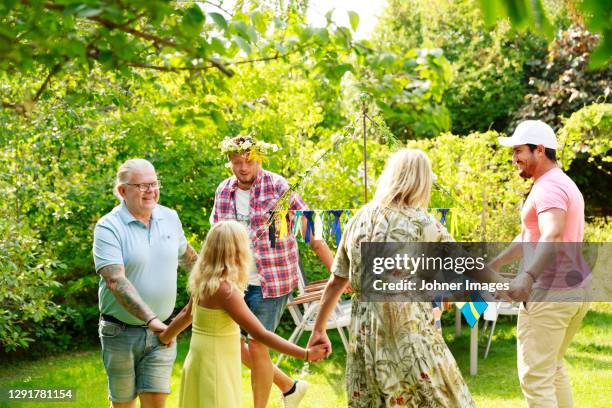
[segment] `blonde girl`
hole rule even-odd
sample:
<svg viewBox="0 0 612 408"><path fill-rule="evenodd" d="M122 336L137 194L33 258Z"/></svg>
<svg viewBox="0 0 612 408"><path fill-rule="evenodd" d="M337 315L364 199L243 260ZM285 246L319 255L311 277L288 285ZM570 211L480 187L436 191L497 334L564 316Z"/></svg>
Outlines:
<svg viewBox="0 0 612 408"><path fill-rule="evenodd" d="M192 334L189 351L183 366L179 404L181 408L202 407L239 407L241 398L241 374L240 327L247 331L252 338L269 347L291 356L309 361L316 361L326 356L327 346L317 346L305 349L289 342L265 328L247 307L243 297L248 278L247 271L252 261L247 229L237 221L223 221L214 225L209 232L198 259L189 277L188 288L191 298L188 304L159 337L162 342L168 344L193 321Z"/></svg>

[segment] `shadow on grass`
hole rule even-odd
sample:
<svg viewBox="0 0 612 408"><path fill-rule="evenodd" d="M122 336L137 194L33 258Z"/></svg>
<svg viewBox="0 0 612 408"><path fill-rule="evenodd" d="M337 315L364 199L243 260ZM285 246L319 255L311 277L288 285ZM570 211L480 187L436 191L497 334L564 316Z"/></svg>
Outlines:
<svg viewBox="0 0 612 408"><path fill-rule="evenodd" d="M606 355L609 357L596 357L591 354L587 356L583 355L577 355L573 353L569 353L565 355L565 359L569 365L576 367L582 367L590 369L603 370L609 371L611 366L610 358L610 354Z"/></svg>

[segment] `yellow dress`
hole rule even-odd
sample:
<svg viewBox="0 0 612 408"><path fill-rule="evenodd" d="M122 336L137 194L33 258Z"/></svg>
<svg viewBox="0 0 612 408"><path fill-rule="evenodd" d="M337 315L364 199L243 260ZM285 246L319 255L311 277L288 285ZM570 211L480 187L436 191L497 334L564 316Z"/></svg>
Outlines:
<svg viewBox="0 0 612 408"><path fill-rule="evenodd" d="M241 395L241 368L240 333L238 324L222 309L212 309L200 307L194 299L192 333L189 351L183 366L179 402L179 408L225 408L240 407Z"/></svg>

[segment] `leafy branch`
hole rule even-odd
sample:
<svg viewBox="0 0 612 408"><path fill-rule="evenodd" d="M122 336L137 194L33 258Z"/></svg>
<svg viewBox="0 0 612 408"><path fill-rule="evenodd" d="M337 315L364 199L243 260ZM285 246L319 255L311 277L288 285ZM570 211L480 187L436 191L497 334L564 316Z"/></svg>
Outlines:
<svg viewBox="0 0 612 408"><path fill-rule="evenodd" d="M133 28L130 25L142 18L142 13L133 18L123 23L118 23L102 17L98 15L84 16L85 19L105 27L111 30L118 30L131 35L135 37L149 41L153 43L159 48L166 46L179 49L193 55L197 55L197 52L189 47L177 44L176 40L169 38L165 38L155 34ZM211 66L216 68L229 77L235 74L223 64L216 59L210 58L208 60ZM62 5L49 2L45 2L44 8L52 11L65 12L66 7ZM24 5L29 5L29 0L21 0Z"/></svg>

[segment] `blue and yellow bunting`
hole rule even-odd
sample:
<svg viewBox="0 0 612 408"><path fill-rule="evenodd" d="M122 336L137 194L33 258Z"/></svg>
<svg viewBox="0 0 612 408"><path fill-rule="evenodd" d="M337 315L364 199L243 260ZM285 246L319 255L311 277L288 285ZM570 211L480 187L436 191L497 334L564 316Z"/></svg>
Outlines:
<svg viewBox="0 0 612 408"><path fill-rule="evenodd" d="M301 236L307 244L312 240L321 240L333 237L338 246L342 237L343 231L351 217L357 212L353 209L333 209L331 210L287 210L279 211L274 218L274 225L270 225L268 233L271 244L275 243L277 239L283 239L289 234L293 234L296 238ZM453 228L453 222L455 217L450 208L436 208L431 210L436 211L439 215L440 224L445 225L450 220L449 228ZM303 224L302 215L306 220L306 229L303 233ZM289 221L286 217L292 213L294 217L289 216Z"/></svg>

